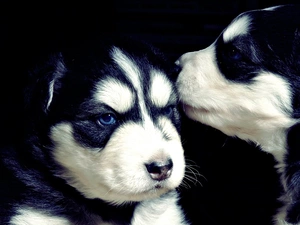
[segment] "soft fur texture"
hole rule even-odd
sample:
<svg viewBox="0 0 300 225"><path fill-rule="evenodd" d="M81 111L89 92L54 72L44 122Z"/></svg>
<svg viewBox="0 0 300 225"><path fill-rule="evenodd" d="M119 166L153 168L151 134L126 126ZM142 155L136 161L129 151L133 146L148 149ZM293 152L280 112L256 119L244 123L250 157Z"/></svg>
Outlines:
<svg viewBox="0 0 300 225"><path fill-rule="evenodd" d="M110 38L81 42L75 42L51 49L45 57L38 53L34 59L22 58L23 63L9 69L24 73L1 83L12 87L19 76L18 85L22 87L23 93L15 92L9 97L2 95L3 110L1 114L3 132L1 146L1 178L5 184L0 190L0 224L5 225L75 225L163 225L167 224L187 225L183 213L177 203L178 195L176 190L182 182L185 172L185 161L179 133L180 127L180 120L177 108L178 99L172 74L173 63L169 64L158 50L145 44L123 38L114 40Z"/></svg>
<svg viewBox="0 0 300 225"><path fill-rule="evenodd" d="M273 155L277 163L277 167L284 190L281 199L283 207L278 210L278 214L274 218L274 224L279 225L300 224L300 176L299 172L300 132L299 122L300 102L300 35L299 31L300 25L300 6L286 5L245 12L235 18L213 43L205 49L199 51L186 53L181 56L176 63L182 68L177 81L177 85L185 113L192 119L215 128L230 136L235 136L258 145L264 151Z"/></svg>

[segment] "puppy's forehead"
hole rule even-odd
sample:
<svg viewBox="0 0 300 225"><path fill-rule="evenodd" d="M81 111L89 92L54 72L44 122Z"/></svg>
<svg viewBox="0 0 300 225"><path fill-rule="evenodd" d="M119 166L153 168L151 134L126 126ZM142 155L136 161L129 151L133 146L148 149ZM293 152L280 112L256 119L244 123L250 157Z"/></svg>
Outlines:
<svg viewBox="0 0 300 225"><path fill-rule="evenodd" d="M119 48L113 47L111 52L111 56L118 69L122 71L123 76L125 79L120 80L112 74L111 74L97 84L94 96L96 100L106 104L120 113L124 113L134 107L134 104L138 102L141 108L146 108L142 105L148 104L145 102L151 102L152 105L156 107L165 107L169 102L174 103L177 101L177 96L174 90L174 87L164 72L153 67L146 59L142 66L135 61L134 56L127 55L126 53ZM129 82L124 82L126 80Z"/></svg>
<svg viewBox="0 0 300 225"><path fill-rule="evenodd" d="M252 10L244 12L239 15L224 29L223 34L223 39L224 43L229 42L235 38L235 37L245 35L255 29L262 29L263 32L268 29L269 25L273 23L276 25L280 26L281 22L286 20L290 22L289 18L295 16L295 12L290 8L280 5L278 6L275 6L262 9ZM289 26L289 24L285 24L285 26ZM297 10L296 15L299 14ZM294 20L297 21L296 17Z"/></svg>
<svg viewBox="0 0 300 225"><path fill-rule="evenodd" d="M238 36L245 35L250 31L251 23L251 19L249 15L247 14L241 14L241 15L231 22L231 24L226 28L225 29L223 33L223 41L226 42L224 43L229 42Z"/></svg>
<svg viewBox="0 0 300 225"><path fill-rule="evenodd" d="M132 59L128 56L120 49L116 47L113 47L111 52L111 56L115 62L120 68L123 72L124 74L131 83L135 89L136 89L141 86L141 72L138 66L134 61L133 59Z"/></svg>

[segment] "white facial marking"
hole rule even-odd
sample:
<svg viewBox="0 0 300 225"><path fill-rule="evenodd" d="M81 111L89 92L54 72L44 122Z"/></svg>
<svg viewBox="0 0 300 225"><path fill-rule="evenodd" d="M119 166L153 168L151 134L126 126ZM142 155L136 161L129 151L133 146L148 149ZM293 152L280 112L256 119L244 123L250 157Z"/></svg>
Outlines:
<svg viewBox="0 0 300 225"><path fill-rule="evenodd" d="M112 51L112 57L114 60L120 67L123 71L126 77L130 80L134 87L135 88L140 92L141 92L141 75L139 69L133 60L132 60L126 55L118 48L114 47Z"/></svg>
<svg viewBox="0 0 300 225"><path fill-rule="evenodd" d="M125 75L131 82L137 93L137 99L141 114L144 124L144 126L152 127L153 123L147 111L145 100L145 97L142 90L143 84L142 84L140 71L137 65L127 56L119 49L117 48L113 48L112 55L112 57L115 61L120 67L123 71Z"/></svg>
<svg viewBox="0 0 300 225"><path fill-rule="evenodd" d="M134 103L134 94L128 87L117 80L112 78L111 78L100 82L97 86L96 89L97 89L95 94L94 97L97 101L99 101L108 105L115 110L120 113L123 113L129 110L133 107Z"/></svg>
<svg viewBox="0 0 300 225"><path fill-rule="evenodd" d="M46 214L45 212L40 212L33 209L27 208L25 209L20 209L18 210L18 214L11 219L9 224L12 225L39 225L37 224L44 225L73 225L68 220L64 218Z"/></svg>
<svg viewBox="0 0 300 225"><path fill-rule="evenodd" d="M161 74L161 72L156 70L152 71L151 72L151 83L149 95L151 95L149 97L152 102L152 104L158 107L163 107L167 105L170 99L173 89L170 82L165 76L164 74Z"/></svg>
<svg viewBox="0 0 300 225"><path fill-rule="evenodd" d="M247 34L250 28L251 22L250 17L245 15L240 17L239 17L236 19L224 30L223 37L224 42L227 42L231 41L234 37L242 35Z"/></svg>
<svg viewBox="0 0 300 225"><path fill-rule="evenodd" d="M139 201L160 196L162 194L179 186L183 178L185 165L183 151L178 133L170 121L162 118L160 123L165 127L171 140L165 140L160 130L154 127L144 127L139 124L133 123L127 123L122 126L111 136L109 141L103 149L93 149L82 146L73 137L71 124L65 123L59 124L52 128L51 137L55 145L53 155L56 161L67 170L61 174L57 174L82 193L88 198L100 198L118 204L128 201ZM173 162L173 169L170 177L160 182L152 180L144 164L155 160L165 160L170 158ZM159 184L160 188L155 187Z"/></svg>

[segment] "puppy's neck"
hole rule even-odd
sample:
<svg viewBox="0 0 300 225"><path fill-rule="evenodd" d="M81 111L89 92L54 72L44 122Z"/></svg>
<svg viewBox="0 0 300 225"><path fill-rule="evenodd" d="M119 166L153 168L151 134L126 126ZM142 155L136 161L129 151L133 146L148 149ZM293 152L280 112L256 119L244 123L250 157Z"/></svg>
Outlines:
<svg viewBox="0 0 300 225"><path fill-rule="evenodd" d="M266 152L272 154L277 162L279 167L284 163L284 158L287 152L287 147L286 142L288 129L298 121L294 119L287 119L284 121L280 120L280 123L275 122L273 123L268 123L268 126L266 126L266 123L256 123L259 125L254 128L245 132L239 132L236 136L244 140L252 142L260 146L261 150Z"/></svg>

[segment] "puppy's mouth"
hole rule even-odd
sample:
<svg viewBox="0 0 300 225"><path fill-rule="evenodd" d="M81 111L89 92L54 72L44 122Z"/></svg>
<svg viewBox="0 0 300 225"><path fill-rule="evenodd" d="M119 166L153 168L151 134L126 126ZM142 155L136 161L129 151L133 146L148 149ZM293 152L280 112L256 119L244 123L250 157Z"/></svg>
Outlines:
<svg viewBox="0 0 300 225"><path fill-rule="evenodd" d="M199 106L201 107L196 107L183 103L182 106L184 112L188 115L201 113L206 114L204 113L209 113L213 110L210 110L206 108Z"/></svg>
<svg viewBox="0 0 300 225"><path fill-rule="evenodd" d="M164 187L160 184L157 184L153 187L156 189L160 189Z"/></svg>
<svg viewBox="0 0 300 225"><path fill-rule="evenodd" d="M174 188L171 188L167 186L160 182L159 183L151 185L149 185L149 187L140 192L139 195L152 196L158 196L169 191L173 189Z"/></svg>
<svg viewBox="0 0 300 225"><path fill-rule="evenodd" d="M211 117L215 116L220 114L221 112L213 108L206 108L199 106L195 107L187 104L184 104L182 105L184 113L188 116L187 117L191 119L208 125L211 125Z"/></svg>
<svg viewBox="0 0 300 225"><path fill-rule="evenodd" d="M151 190L166 189L168 189L168 185L166 185L166 181L159 181L154 184L153 185L151 188Z"/></svg>

